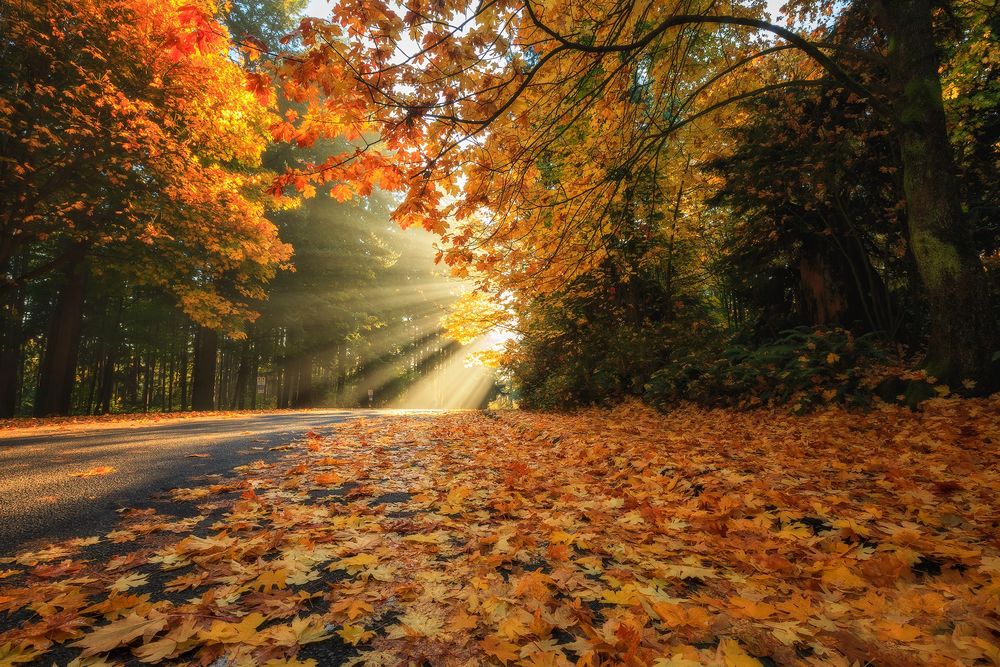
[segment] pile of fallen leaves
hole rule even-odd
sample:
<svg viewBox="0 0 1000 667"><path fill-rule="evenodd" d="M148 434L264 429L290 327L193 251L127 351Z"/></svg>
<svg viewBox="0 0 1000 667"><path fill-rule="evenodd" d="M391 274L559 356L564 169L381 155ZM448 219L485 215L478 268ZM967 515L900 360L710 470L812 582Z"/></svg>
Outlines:
<svg viewBox="0 0 1000 667"><path fill-rule="evenodd" d="M833 409L802 417L769 412L679 410L665 416L635 405L559 416L518 412L396 416L342 423L331 437L309 436L277 464L253 463L222 484L173 491L181 519L133 509L114 533L20 554L0 566L0 665L44 659L43 664L103 665L141 662L210 665L538 665L909 665L1000 664L1000 465L1000 400L931 400L920 414L893 407L859 415Z"/></svg>

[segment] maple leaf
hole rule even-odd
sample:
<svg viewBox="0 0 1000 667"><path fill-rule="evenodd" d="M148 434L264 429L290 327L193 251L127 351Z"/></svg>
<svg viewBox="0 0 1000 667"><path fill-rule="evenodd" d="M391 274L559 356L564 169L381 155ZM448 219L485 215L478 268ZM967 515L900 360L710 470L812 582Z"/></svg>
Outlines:
<svg viewBox="0 0 1000 667"><path fill-rule="evenodd" d="M275 589L283 589L287 587L288 571L282 567L278 569L261 573L256 579L247 585L247 588L261 590L266 592Z"/></svg>
<svg viewBox="0 0 1000 667"><path fill-rule="evenodd" d="M438 618L410 609L399 618L399 624L393 627L387 635L391 638L406 638L433 637L439 634L443 628L443 622Z"/></svg>
<svg viewBox="0 0 1000 667"><path fill-rule="evenodd" d="M0 665L13 665L33 662L45 652L39 649L23 646L13 642L8 641L0 645Z"/></svg>
<svg viewBox="0 0 1000 667"><path fill-rule="evenodd" d="M357 597L350 597L337 601L330 605L330 613L335 616L342 615L353 621L359 617L372 612L374 608L371 604Z"/></svg>
<svg viewBox="0 0 1000 667"><path fill-rule="evenodd" d="M637 604L641 601L637 591L633 588L627 587L620 590L606 590L602 593L601 600L610 604L629 606Z"/></svg>
<svg viewBox="0 0 1000 667"><path fill-rule="evenodd" d="M132 649L133 654L142 662L157 663L176 656L188 649L195 643L191 641L198 633L196 622L192 619L188 618L183 620L180 625L174 627L163 637L154 641L145 643Z"/></svg>
<svg viewBox="0 0 1000 667"><path fill-rule="evenodd" d="M728 602L737 610L736 614L757 620L762 620L771 616L777 612L776 608L769 604L738 597L731 597Z"/></svg>
<svg viewBox="0 0 1000 667"><path fill-rule="evenodd" d="M296 617L289 625L275 626L268 628L265 632L267 636L275 640L280 646L295 646L322 641L329 638L332 634L327 631L327 625L319 615L314 614L307 617Z"/></svg>
<svg viewBox="0 0 1000 667"><path fill-rule="evenodd" d="M477 616L467 613L464 609L460 608L456 614L449 619L447 626L449 631L456 632L460 632L473 629L477 627L479 621Z"/></svg>
<svg viewBox="0 0 1000 667"><path fill-rule="evenodd" d="M472 493L472 489L464 486L455 486L449 492L441 508L442 513L447 514L454 514L459 512L464 502Z"/></svg>
<svg viewBox="0 0 1000 667"><path fill-rule="evenodd" d="M147 640L164 628L167 624L167 615L151 610L149 616L143 616L131 611L127 616L97 629L69 646L83 649L81 655L85 657L107 652L129 643L140 636Z"/></svg>
<svg viewBox="0 0 1000 667"><path fill-rule="evenodd" d="M729 638L724 638L720 640L718 651L721 656L721 662L727 667L763 667L763 663L756 658L746 653L736 640Z"/></svg>
<svg viewBox="0 0 1000 667"><path fill-rule="evenodd" d="M527 596L538 601L544 601L551 597L549 587L553 579L540 570L535 570L527 573L518 578L513 592L515 596Z"/></svg>
<svg viewBox="0 0 1000 667"><path fill-rule="evenodd" d="M484 652L500 661L504 665L511 661L518 660L520 657L518 646L496 635L490 635L478 643Z"/></svg>
<svg viewBox="0 0 1000 667"><path fill-rule="evenodd" d="M330 473L325 473L319 474L314 477L314 482L317 484L326 486L338 484L344 481L345 478L332 472Z"/></svg>
<svg viewBox="0 0 1000 667"><path fill-rule="evenodd" d="M354 195L354 193L350 186L343 183L336 183L330 190L330 195L339 202L345 202L351 199ZM305 187L303 184L303 190Z"/></svg>
<svg viewBox="0 0 1000 667"><path fill-rule="evenodd" d="M124 592L132 588L143 586L148 583L148 575L136 573L132 573L118 578L108 587L112 590L119 592Z"/></svg>
<svg viewBox="0 0 1000 667"><path fill-rule="evenodd" d="M265 620L262 614L255 612L248 615L237 623L215 620L209 628L200 630L198 634L199 638L208 643L234 644L239 643L253 644L258 638L257 628Z"/></svg>
<svg viewBox="0 0 1000 667"><path fill-rule="evenodd" d="M521 612L518 610L513 612L499 622L497 635L512 640L531 634L526 621L520 617Z"/></svg>
<svg viewBox="0 0 1000 667"><path fill-rule="evenodd" d="M336 631L336 632L344 641L352 646L368 641L376 635L373 632L365 630L364 627L354 625L346 624Z"/></svg>
<svg viewBox="0 0 1000 667"><path fill-rule="evenodd" d="M849 589L853 589L862 588L866 585L865 581L852 572L846 565L841 564L836 567L824 570L821 577L823 582L838 588Z"/></svg>
<svg viewBox="0 0 1000 667"><path fill-rule="evenodd" d="M901 642L911 642L919 638L921 633L919 628L908 624L883 620L876 623L876 629L879 636Z"/></svg>
<svg viewBox="0 0 1000 667"><path fill-rule="evenodd" d="M365 553L350 557L343 558L328 567L332 570L337 569L344 569L350 574L355 575L365 568L369 566L377 564L379 560L378 556L370 553Z"/></svg>

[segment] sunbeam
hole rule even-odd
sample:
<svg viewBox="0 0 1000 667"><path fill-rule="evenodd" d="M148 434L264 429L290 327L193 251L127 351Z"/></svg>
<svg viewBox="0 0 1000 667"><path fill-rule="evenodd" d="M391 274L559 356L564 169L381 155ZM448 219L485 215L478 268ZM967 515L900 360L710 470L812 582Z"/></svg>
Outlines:
<svg viewBox="0 0 1000 667"><path fill-rule="evenodd" d="M461 346L441 363L425 374L401 395L390 403L390 407L407 409L424 408L458 409L484 407L494 389L495 381L492 371L474 363L471 357L477 352L486 351L492 343L484 336L467 345Z"/></svg>

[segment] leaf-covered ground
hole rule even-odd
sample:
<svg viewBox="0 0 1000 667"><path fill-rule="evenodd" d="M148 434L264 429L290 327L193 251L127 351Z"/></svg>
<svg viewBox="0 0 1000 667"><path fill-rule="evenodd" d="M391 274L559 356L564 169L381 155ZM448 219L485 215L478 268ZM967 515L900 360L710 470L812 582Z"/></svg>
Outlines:
<svg viewBox="0 0 1000 667"><path fill-rule="evenodd" d="M665 416L638 406L557 416L517 412L381 418L342 423L334 434L294 443L281 463L247 465L226 483L174 491L178 517L131 509L115 532L21 554L0 566L0 665L23 663L90 665L153 663L217 665L405 664L634 665L907 665L1000 664L1000 465L1000 400L933 400L921 414L890 407L864 415L831 410L802 418L767 412L680 410Z"/></svg>

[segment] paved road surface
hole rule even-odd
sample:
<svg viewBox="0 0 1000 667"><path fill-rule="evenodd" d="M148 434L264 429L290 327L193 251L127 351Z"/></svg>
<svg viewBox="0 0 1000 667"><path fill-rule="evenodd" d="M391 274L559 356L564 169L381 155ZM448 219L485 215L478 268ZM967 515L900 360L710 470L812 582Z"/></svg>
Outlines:
<svg viewBox="0 0 1000 667"><path fill-rule="evenodd" d="M0 435L0 555L9 555L31 544L69 537L99 535L113 528L117 517L117 508L148 505L150 497L172 487L196 485L196 478L213 474L227 474L236 466L260 459L271 460L282 455L267 449L296 440L312 429L325 434L333 423L371 413L367 411L331 410L256 414L243 417L213 417L180 419L161 423L78 427L74 430L51 430L29 435ZM99 466L112 466L117 470L112 474L90 477L70 476ZM194 453L210 455L196 458L187 456Z"/></svg>

